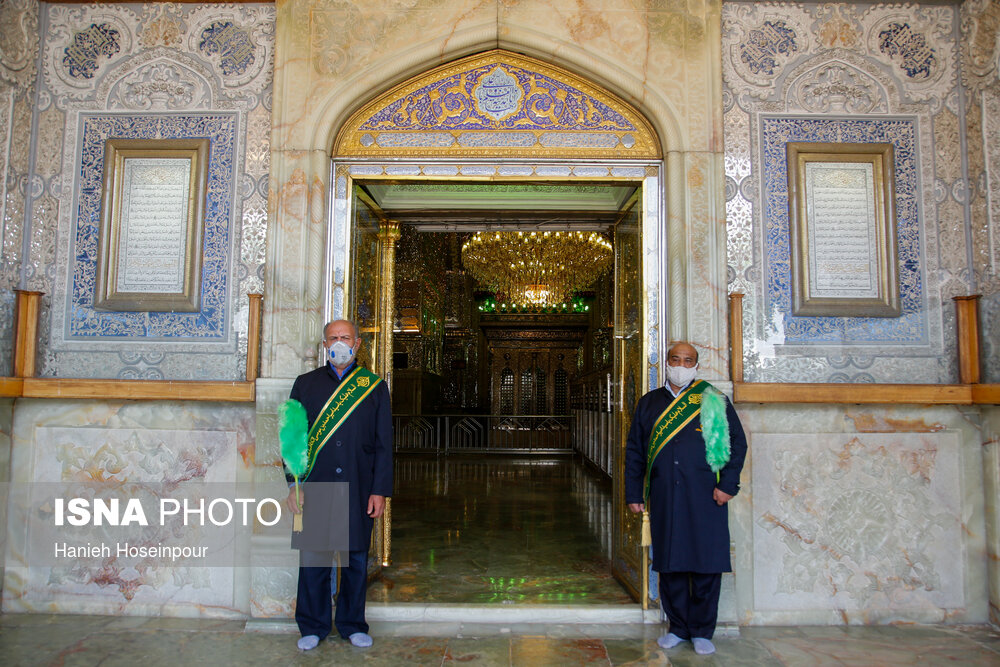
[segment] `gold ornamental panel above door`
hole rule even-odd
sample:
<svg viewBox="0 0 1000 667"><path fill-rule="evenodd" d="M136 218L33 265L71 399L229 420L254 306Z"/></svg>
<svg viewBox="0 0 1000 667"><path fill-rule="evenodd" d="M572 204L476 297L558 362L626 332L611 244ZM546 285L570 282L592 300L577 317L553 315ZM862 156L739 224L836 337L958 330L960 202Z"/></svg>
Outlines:
<svg viewBox="0 0 1000 667"><path fill-rule="evenodd" d="M646 119L627 103L570 72L535 59L498 49L443 65L394 88L354 113L338 134L332 151L335 158L364 157L508 157L578 159L659 159L661 155L655 134Z"/></svg>

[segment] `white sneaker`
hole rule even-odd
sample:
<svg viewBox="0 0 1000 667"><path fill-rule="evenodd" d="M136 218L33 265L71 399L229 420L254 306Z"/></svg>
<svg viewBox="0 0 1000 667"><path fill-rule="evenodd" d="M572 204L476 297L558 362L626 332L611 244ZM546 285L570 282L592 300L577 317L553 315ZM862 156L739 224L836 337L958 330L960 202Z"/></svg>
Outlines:
<svg viewBox="0 0 1000 667"><path fill-rule="evenodd" d="M716 650L714 644L709 639L703 638L693 638L694 649L697 654L702 655L709 655L715 653Z"/></svg>
<svg viewBox="0 0 1000 667"><path fill-rule="evenodd" d="M367 648L373 646L373 640L371 636L363 632L357 632L349 635L349 640L353 646L360 648Z"/></svg>
<svg viewBox="0 0 1000 667"><path fill-rule="evenodd" d="M307 635L300 638L297 643L298 650L307 651L311 650L317 647L319 642L319 637L316 635Z"/></svg>

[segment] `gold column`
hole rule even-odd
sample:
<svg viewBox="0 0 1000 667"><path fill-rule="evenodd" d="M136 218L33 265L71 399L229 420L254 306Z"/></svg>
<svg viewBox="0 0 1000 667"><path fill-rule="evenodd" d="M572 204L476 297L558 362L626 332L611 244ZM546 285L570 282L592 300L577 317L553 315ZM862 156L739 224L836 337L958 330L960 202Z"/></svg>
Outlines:
<svg viewBox="0 0 1000 667"><path fill-rule="evenodd" d="M394 275L396 244L401 235L399 222L394 220L385 220L380 223L379 234L379 318L373 363L377 374L392 388L392 365L393 327L395 311L394 297L395 293L395 279ZM391 499L387 499L384 514L381 523L381 562L384 567L391 565Z"/></svg>
<svg viewBox="0 0 1000 667"><path fill-rule="evenodd" d="M396 243L401 236L399 221L386 220L381 222L378 234L379 242L379 282L378 326L373 357L374 371L388 383L391 389L392 359L392 346L394 311L395 278L394 274Z"/></svg>

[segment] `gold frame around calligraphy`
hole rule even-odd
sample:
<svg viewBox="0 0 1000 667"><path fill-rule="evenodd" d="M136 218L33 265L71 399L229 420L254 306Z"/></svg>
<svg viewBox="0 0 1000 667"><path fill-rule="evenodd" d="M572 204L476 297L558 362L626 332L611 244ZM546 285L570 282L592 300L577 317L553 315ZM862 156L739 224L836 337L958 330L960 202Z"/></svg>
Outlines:
<svg viewBox="0 0 1000 667"><path fill-rule="evenodd" d="M829 143L789 142L786 146L788 179L792 312L796 316L813 316L898 317L901 313L897 264L894 157L891 143ZM872 195L867 223L869 233L875 236L875 295L871 297L820 296L812 292L810 245L809 195L812 185L807 179L807 165L814 162L831 163L868 164L873 184Z"/></svg>
<svg viewBox="0 0 1000 667"><path fill-rule="evenodd" d="M167 139L159 140L114 138L106 140L105 147L101 221L94 302L94 308L101 310L143 312L196 312L200 310L203 228L210 139ZM188 181L188 199L182 223L186 231L183 262L183 287L179 292L126 291L120 288L117 268L122 258L120 244L124 222L128 225L128 211L124 210L123 186L127 161L145 158L190 161Z"/></svg>

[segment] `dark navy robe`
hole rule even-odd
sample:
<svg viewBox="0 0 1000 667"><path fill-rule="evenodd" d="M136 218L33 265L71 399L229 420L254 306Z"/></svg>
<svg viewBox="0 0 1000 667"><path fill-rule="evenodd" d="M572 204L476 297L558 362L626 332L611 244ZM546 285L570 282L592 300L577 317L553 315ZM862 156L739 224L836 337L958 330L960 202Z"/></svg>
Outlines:
<svg viewBox="0 0 1000 667"><path fill-rule="evenodd" d="M309 520L310 508L317 508L316 495L309 496L309 484L316 482L349 482L349 550L354 551L368 551L374 520L366 514L370 494L391 497L393 488L393 445L392 422L389 389L384 381L378 384L334 433L320 451L306 483L306 495L303 514L306 533L310 533L308 544L313 545L324 538L315 534L316 526ZM328 364L296 378L289 397L303 403L310 428L329 398L342 381ZM331 544L342 544L342 539L338 540L331 537ZM344 373L345 378L353 370L353 366ZM293 536L293 548L304 548L295 544Z"/></svg>
<svg viewBox="0 0 1000 667"><path fill-rule="evenodd" d="M728 505L718 506L712 498L715 486L734 497L739 492L739 480L747 449L745 434L732 404L726 399L726 409L731 441L731 458L720 472L718 483L706 460L705 446L701 430L700 415L688 423L663 449L654 462L650 477L650 496L647 506L652 536L652 566L658 572L721 573L731 571ZM642 503L648 441L654 422L674 399L668 388L662 387L645 394L637 403L627 442L625 457L625 503Z"/></svg>

